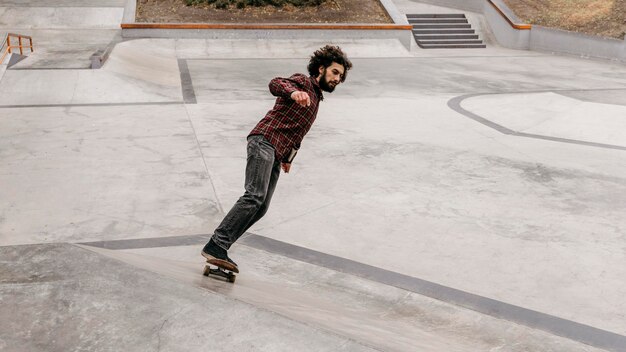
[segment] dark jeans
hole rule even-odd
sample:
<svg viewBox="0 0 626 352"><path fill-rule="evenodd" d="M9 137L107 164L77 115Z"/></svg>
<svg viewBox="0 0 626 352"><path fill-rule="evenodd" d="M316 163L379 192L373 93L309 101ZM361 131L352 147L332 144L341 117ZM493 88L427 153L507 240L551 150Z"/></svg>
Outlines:
<svg viewBox="0 0 626 352"><path fill-rule="evenodd" d="M228 250L233 243L255 223L264 216L267 211L280 174L281 164L276 158L273 146L261 134L248 137L246 173L245 178L245 193L234 205L214 232L212 239L221 247Z"/></svg>

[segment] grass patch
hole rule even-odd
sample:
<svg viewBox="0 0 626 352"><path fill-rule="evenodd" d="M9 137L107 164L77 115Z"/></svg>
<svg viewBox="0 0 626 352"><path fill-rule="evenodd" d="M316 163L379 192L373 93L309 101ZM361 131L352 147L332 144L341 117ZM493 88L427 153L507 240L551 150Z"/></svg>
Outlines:
<svg viewBox="0 0 626 352"><path fill-rule="evenodd" d="M515 12L518 17L527 23L595 35L617 38L624 38L626 31L626 0L504 0L508 7Z"/></svg>

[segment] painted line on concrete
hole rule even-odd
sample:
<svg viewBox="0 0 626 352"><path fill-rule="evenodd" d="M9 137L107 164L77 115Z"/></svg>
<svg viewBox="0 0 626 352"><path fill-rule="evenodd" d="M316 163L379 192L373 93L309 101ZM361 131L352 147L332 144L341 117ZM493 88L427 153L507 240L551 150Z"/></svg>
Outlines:
<svg viewBox="0 0 626 352"><path fill-rule="evenodd" d="M350 260L253 234L240 238L241 243L254 248L294 259L399 288L495 317L545 331L560 336L596 347L606 349L610 351L623 351L626 347L626 336L621 335L543 313L441 285L435 283Z"/></svg>
<svg viewBox="0 0 626 352"><path fill-rule="evenodd" d="M156 105L177 105L184 104L184 101L172 101L170 102L148 102L126 103L96 103L74 104L45 104L35 105L37 104L29 105L0 105L0 109L21 108L43 108L66 107L92 107L121 106L133 106Z"/></svg>
<svg viewBox="0 0 626 352"><path fill-rule="evenodd" d="M154 238L145 238L118 240L100 241L77 243L80 244L100 248L113 250L132 249L153 248L194 245L204 244L210 240L212 234L198 234L194 235L160 237Z"/></svg>
<svg viewBox="0 0 626 352"><path fill-rule="evenodd" d="M581 145L609 149L622 150L626 151L626 147L622 146L599 143L563 138L520 132L515 131L473 113L461 107L461 103L466 99L478 96L500 94L504 94L502 93L482 93L478 94L471 94L455 97L448 101L447 105L453 110L469 118L493 129L499 132L507 135L545 140L557 142ZM510 93L503 93L506 94L512 94Z"/></svg>
<svg viewBox="0 0 626 352"><path fill-rule="evenodd" d="M238 243L260 250L308 263L402 289L498 318L510 321L536 329L610 351L626 351L626 336L518 306L481 296L428 281L354 261L298 246L251 233L246 233L239 239ZM211 238L210 234L195 235L91 242L79 244L115 250L165 247L172 246L204 245Z"/></svg>
<svg viewBox="0 0 626 352"><path fill-rule="evenodd" d="M32 71L30 70L37 71L50 71L69 70L84 71L88 71L92 69L89 67L60 67L55 68L43 67L12 67L7 69L9 71Z"/></svg>
<svg viewBox="0 0 626 352"><path fill-rule="evenodd" d="M184 102L188 104L197 104L196 96L191 77L187 63L186 59L178 59L178 66L179 66L181 82L183 98Z"/></svg>

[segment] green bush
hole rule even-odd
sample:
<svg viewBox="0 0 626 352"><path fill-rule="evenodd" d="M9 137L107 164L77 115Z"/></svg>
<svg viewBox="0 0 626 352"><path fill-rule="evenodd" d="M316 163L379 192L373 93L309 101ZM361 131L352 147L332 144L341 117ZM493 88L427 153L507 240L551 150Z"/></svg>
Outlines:
<svg viewBox="0 0 626 352"><path fill-rule="evenodd" d="M189 6L199 4L207 3L219 8L223 9L233 5L240 9L249 6L259 7L268 5L276 7L282 7L288 4L298 7L313 6L319 6L326 0L185 0L185 3Z"/></svg>

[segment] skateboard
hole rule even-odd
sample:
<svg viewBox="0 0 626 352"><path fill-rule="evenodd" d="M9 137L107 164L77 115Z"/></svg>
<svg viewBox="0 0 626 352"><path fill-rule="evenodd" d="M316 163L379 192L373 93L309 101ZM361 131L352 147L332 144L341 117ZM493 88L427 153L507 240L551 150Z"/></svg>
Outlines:
<svg viewBox="0 0 626 352"><path fill-rule="evenodd" d="M230 268L222 265L221 260L217 259L212 260L208 259L204 269L203 275L208 277L211 275L223 278L230 282L230 283L234 283L236 279L236 275L234 271L230 270Z"/></svg>

